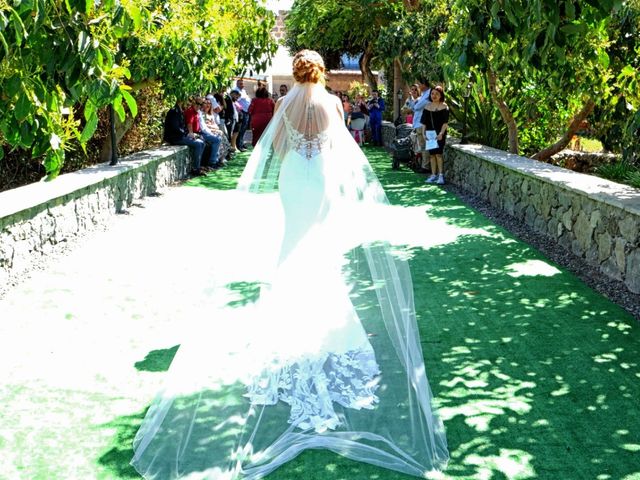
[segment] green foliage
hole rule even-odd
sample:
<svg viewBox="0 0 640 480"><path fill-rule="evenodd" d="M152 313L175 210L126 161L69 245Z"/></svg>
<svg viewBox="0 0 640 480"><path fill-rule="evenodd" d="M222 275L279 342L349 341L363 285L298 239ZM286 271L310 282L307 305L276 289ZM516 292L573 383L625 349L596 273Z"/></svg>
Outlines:
<svg viewBox="0 0 640 480"><path fill-rule="evenodd" d="M347 0L338 2L334 0L297 0L294 4L286 19L287 34L285 44L292 53L304 48L312 48L331 58L346 53L353 55L361 54L377 37L382 25L386 25L402 11L402 2L395 0Z"/></svg>
<svg viewBox="0 0 640 480"><path fill-rule="evenodd" d="M387 25L382 27L378 36L375 49L380 56L392 59L399 58L401 62L403 77L410 82L424 76L434 82L444 79L442 65L436 57L442 37L446 33L450 19L449 7L451 2L443 2L425 1L420 3L418 9L414 11L405 10L395 19Z"/></svg>
<svg viewBox="0 0 640 480"><path fill-rule="evenodd" d="M632 174L639 171L626 161L622 160L617 162L608 164L599 165L596 169L596 174L604 178L619 182L623 181Z"/></svg>
<svg viewBox="0 0 640 480"><path fill-rule="evenodd" d="M478 143L500 149L507 149L507 131L506 126L502 120L498 111L491 101L486 76L475 74L472 78L472 86L467 102L467 139L472 143ZM447 104L449 105L451 114L450 126L462 133L464 122L464 98L465 92L456 83L448 92Z"/></svg>
<svg viewBox="0 0 640 480"><path fill-rule="evenodd" d="M369 94L369 88L367 84L356 81L350 82L349 88L347 92L350 99L354 99L358 95L362 95L366 99Z"/></svg>
<svg viewBox="0 0 640 480"><path fill-rule="evenodd" d="M135 93L139 84L158 83L169 97L183 97L187 92L218 89L234 75L243 72L249 63L263 69L277 48L269 34L275 17L256 1L206 0L191 2L148 0L131 0L124 2L102 1L99 8L91 0L16 0L11 2L0 0L0 137L0 152L4 155L5 149L30 151L33 157L42 159L49 180L59 174L65 159L65 153L78 144L84 149L97 130L100 110L111 104L121 121L128 115L137 115Z"/></svg>
<svg viewBox="0 0 640 480"><path fill-rule="evenodd" d="M602 142L607 150L622 152L625 158L630 162L640 164L640 142L638 142L638 128L640 128L640 118L638 112L640 108L640 86L638 76L640 68L640 1L633 0L628 2L624 2L621 8L612 16L609 28L613 40L607 48L607 54L610 59L612 74L613 88L612 95L608 102L604 102L595 109L592 131Z"/></svg>
<svg viewBox="0 0 640 480"><path fill-rule="evenodd" d="M630 172L626 175L625 179L626 183L627 183L635 188L636 188L640 189L640 170L636 169L636 170Z"/></svg>
<svg viewBox="0 0 640 480"><path fill-rule="evenodd" d="M564 132L569 118L579 110L587 99L591 98L605 111L617 102L621 91L636 98L631 104L637 109L637 60L638 28L631 20L638 11L638 0L626 2L609 0L600 2L567 0L561 2L508 0L504 1L454 0L451 7L451 22L438 57L446 69L446 74L449 79L460 78L460 73L474 68L481 72L493 71L498 79L500 88L516 119L523 149L528 155ZM530 95L533 90L543 107L536 107L535 122L530 122ZM625 48L617 48L623 35ZM615 25L625 25L623 30Z"/></svg>

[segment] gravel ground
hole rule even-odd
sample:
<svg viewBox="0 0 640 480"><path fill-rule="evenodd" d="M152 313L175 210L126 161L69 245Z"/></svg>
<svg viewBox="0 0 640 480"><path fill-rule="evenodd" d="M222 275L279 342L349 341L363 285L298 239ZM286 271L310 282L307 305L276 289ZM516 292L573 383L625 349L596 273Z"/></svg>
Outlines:
<svg viewBox="0 0 640 480"><path fill-rule="evenodd" d="M535 231L524 223L505 213L494 208L487 202L455 185L447 184L445 189L459 198L462 202L481 213L495 223L510 232L519 239L539 250L548 258L565 269L571 272L592 288L630 313L635 319L640 321L640 294L635 294L629 291L623 282L614 280L605 276L597 269L589 264L583 259L553 242L547 237Z"/></svg>

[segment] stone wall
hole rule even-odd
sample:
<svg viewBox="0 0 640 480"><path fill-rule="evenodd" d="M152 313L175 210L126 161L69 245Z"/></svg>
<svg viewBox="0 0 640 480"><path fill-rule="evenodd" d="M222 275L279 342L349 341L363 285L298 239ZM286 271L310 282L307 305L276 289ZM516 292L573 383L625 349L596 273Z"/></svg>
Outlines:
<svg viewBox="0 0 640 480"><path fill-rule="evenodd" d="M167 146L138 153L121 159L118 165L101 164L79 171L62 175L50 182L40 182L0 193L0 284L4 284L11 277L15 278L30 268L39 256L49 254L62 242L91 230L104 223L112 216L122 211L132 204L134 200L160 191L176 181L186 177L190 169L190 156L187 148Z"/></svg>
<svg viewBox="0 0 640 480"><path fill-rule="evenodd" d="M631 292L640 293L640 190L593 176L583 174L479 145L448 145L445 151L445 169L447 180L471 192L527 224L596 267L604 274L614 279L623 281Z"/></svg>
<svg viewBox="0 0 640 480"><path fill-rule="evenodd" d="M386 121L382 121L382 133L383 145L388 148L392 145L396 137L396 126L392 122Z"/></svg>

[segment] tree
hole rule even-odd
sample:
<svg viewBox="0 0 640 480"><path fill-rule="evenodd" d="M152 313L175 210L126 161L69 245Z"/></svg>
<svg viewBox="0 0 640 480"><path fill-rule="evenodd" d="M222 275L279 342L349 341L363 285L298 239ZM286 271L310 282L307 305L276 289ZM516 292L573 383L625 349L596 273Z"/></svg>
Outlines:
<svg viewBox="0 0 640 480"><path fill-rule="evenodd" d="M67 150L77 143L84 147L98 126L98 110L112 104L120 121L124 122L128 109L131 116L136 114L135 90L148 82L157 82L168 96L181 97L187 93L219 87L250 64L263 66L275 52L276 46L269 33L275 21L274 16L256 1L202 0L195 2L144 0L115 1L63 0L0 0L0 108L3 112L0 118L0 159L6 148L30 150L33 157L42 158L49 180L60 172Z"/></svg>
<svg viewBox="0 0 640 480"><path fill-rule="evenodd" d="M286 45L292 53L304 48L312 48L322 54L329 68L338 66L337 62L342 54L359 55L360 70L371 89L377 89L377 82L372 70L371 66L377 54L376 42L381 28L400 15L404 7L403 1L385 0L297 0L286 18Z"/></svg>
<svg viewBox="0 0 640 480"><path fill-rule="evenodd" d="M128 16L122 7L115 7L112 2L104 2L100 11L94 9L94 3L86 1L14 1L11 6L6 0L0 0L0 44L0 87L3 93L0 99L0 129L2 146L31 150L33 157L44 157L44 165L49 178L56 177L64 160L64 152L74 138L84 145L93 133L98 118L89 115L84 129L80 129L74 106L90 100L92 105L99 107L115 101L125 102L135 111L135 103L123 85L129 73L126 68L116 63L114 53L118 38L118 28ZM0 156L5 155L2 147Z"/></svg>
<svg viewBox="0 0 640 480"><path fill-rule="evenodd" d="M404 8L398 16L387 25L382 27L376 41L376 50L381 57L391 59L394 73L394 92L406 91L406 81L412 81L424 77L432 81L438 81L443 80L443 70L436 58L435 54L438 50L441 37L446 31L449 21L449 7L446 2L424 1L404 2ZM400 106L394 94L394 117L398 116Z"/></svg>
<svg viewBox="0 0 640 480"><path fill-rule="evenodd" d="M263 71L278 47L270 33L275 23L275 15L255 1L241 2L229 0L202 0L198 2L174 2L156 1L140 12L136 20L146 27L141 30L131 29L132 34L124 37L120 43L120 57L126 60L131 72L127 84L134 92L150 84L158 84L168 98L183 98L192 93L216 91L227 85L234 76L243 74L249 67ZM128 128L123 115L119 115L117 134L119 140ZM102 150L103 161L111 156L111 141L107 137Z"/></svg>
<svg viewBox="0 0 640 480"><path fill-rule="evenodd" d="M505 0L486 2L478 0L455 0L452 6L452 17L456 20L450 24L446 40L441 51L443 62L455 60L456 68L464 70L475 69L486 75L491 86L492 98L509 130L509 150L515 153L519 151L517 117L514 113L518 100L519 93L538 86L536 82L542 79L546 88L540 101L562 100L565 109L573 112L574 116L565 132L564 139L570 136L580 118L587 116L595 104L609 100L612 94L611 79L614 74L611 69L607 48L612 40L608 27L611 15L622 7L621 1L567 0L562 2ZM562 142L538 154L541 159L562 145Z"/></svg>

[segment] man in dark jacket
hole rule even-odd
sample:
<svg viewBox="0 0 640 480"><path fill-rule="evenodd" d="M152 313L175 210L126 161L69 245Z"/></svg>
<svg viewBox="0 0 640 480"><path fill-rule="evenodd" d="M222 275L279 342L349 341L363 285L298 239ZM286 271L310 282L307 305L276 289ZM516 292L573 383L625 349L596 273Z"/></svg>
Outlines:
<svg viewBox="0 0 640 480"><path fill-rule="evenodd" d="M205 147L205 143L202 139L197 138L195 134L190 134L186 127L182 102L178 101L173 108L169 110L166 116L164 126L164 140L173 145L186 145L190 147L194 153L193 158L193 168L191 173L196 176L205 175L201 168L201 163L202 155Z"/></svg>

